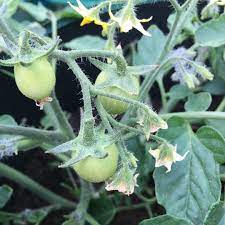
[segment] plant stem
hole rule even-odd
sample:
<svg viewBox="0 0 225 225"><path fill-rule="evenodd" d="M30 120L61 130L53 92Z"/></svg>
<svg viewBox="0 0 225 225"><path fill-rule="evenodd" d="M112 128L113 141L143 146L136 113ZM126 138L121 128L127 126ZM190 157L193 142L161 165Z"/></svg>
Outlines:
<svg viewBox="0 0 225 225"><path fill-rule="evenodd" d="M127 65L126 61L122 55L117 52L115 52L104 50L75 50L67 51L57 50L53 52L52 56L58 58L62 58L66 59L71 58L75 59L85 57L92 57L113 58L111 59L116 61L117 67L120 70L118 71L125 72L122 70L125 70L127 66Z"/></svg>
<svg viewBox="0 0 225 225"><path fill-rule="evenodd" d="M185 21L187 17L191 11L193 7L197 4L198 0L191 0L190 4L187 4L188 7L184 13L182 13L182 10L178 10L176 13L176 17L172 27L165 43L163 50L160 55L159 59L158 59L156 64L158 64L160 65L165 59L170 50L173 48L176 43L176 38L178 34L179 34L185 23ZM154 73L150 76L146 76L142 84L140 95L140 100L144 100L152 86L162 69L161 66L157 69L156 69Z"/></svg>
<svg viewBox="0 0 225 225"><path fill-rule="evenodd" d="M11 30L8 25L5 18L2 16L0 18L0 29L1 33L5 34L5 36L6 34L8 38L14 43L16 42L14 35Z"/></svg>
<svg viewBox="0 0 225 225"><path fill-rule="evenodd" d="M53 92L53 101L49 104L48 105L45 109L46 113L48 114L51 119L53 119L56 125L68 138L68 139L72 139L75 138L75 135L72 128L67 119L64 112L63 111L55 94L55 92Z"/></svg>
<svg viewBox="0 0 225 225"><path fill-rule="evenodd" d="M108 132L112 134L113 133L114 133L113 129L110 124L109 121L108 117L107 116L108 114L102 105L98 98L96 100L96 104L95 104L100 117L101 117L102 122L107 130L108 130Z"/></svg>
<svg viewBox="0 0 225 225"><path fill-rule="evenodd" d="M141 208L145 208L146 207L146 203L141 203L137 204L128 206L122 206L117 208L116 212L118 213L123 211L134 210Z"/></svg>
<svg viewBox="0 0 225 225"><path fill-rule="evenodd" d="M112 125L117 126L115 127L119 127L128 131L131 133L142 134L144 134L144 132L136 128L132 127L129 126L120 122L119 122L112 117L108 113L108 119ZM152 134L150 134L150 139L152 139L160 143L165 143L166 141L166 140L162 138ZM124 136L127 138L130 136ZM132 134L128 134L131 135L132 137Z"/></svg>
<svg viewBox="0 0 225 225"><path fill-rule="evenodd" d="M99 95L115 99L123 102L128 103L134 106L142 108L145 110L148 110L148 106L139 101L128 98L122 97L121 96L108 93L105 92L96 88L92 87L91 89L91 93L94 95Z"/></svg>
<svg viewBox="0 0 225 225"><path fill-rule="evenodd" d="M161 96L162 102L162 110L165 111L167 110L167 102L165 89L164 87L162 78L158 78L160 79L157 79L157 81L159 88Z"/></svg>
<svg viewBox="0 0 225 225"><path fill-rule="evenodd" d="M174 116L181 117L185 119L216 119L220 120L225 119L225 112L217 112L211 111L207 111L205 112L178 112L172 113L160 114L161 118L165 119L169 119L169 118Z"/></svg>
<svg viewBox="0 0 225 225"><path fill-rule="evenodd" d="M81 183L81 191L80 200L75 211L71 214L73 218L77 221L79 225L84 225L86 219L87 213L88 208L91 197L91 190L90 183L87 182L81 179L80 181Z"/></svg>
<svg viewBox="0 0 225 225"><path fill-rule="evenodd" d="M215 111L220 112L224 111L225 105L225 97L224 97L218 106Z"/></svg>
<svg viewBox="0 0 225 225"><path fill-rule="evenodd" d="M26 151L32 149L33 149L40 146L41 144L41 142L37 140L31 139L25 139L23 140L22 140L18 142L17 141L18 146L18 150L21 151Z"/></svg>
<svg viewBox="0 0 225 225"><path fill-rule="evenodd" d="M64 57L64 63L65 61L74 74L78 79L80 83L82 91L83 96L84 108L83 123L82 128L83 138L84 144L91 145L95 140L95 133L94 129L95 121L93 115L92 108L92 104L90 92L90 84L84 79L85 75L78 65L73 59L69 58L65 59Z"/></svg>
<svg viewBox="0 0 225 225"><path fill-rule="evenodd" d="M89 224L94 225L100 225L90 214L86 214L86 220Z"/></svg>
<svg viewBox="0 0 225 225"><path fill-rule="evenodd" d="M64 138L62 134L58 131L50 131L33 128L28 127L16 126L4 125L0 125L0 134L19 135L27 137L36 139L36 140L45 142L50 143L54 143L61 142Z"/></svg>
<svg viewBox="0 0 225 225"><path fill-rule="evenodd" d="M169 0L169 1L176 11L177 12L179 12L181 10L181 6L180 5L177 1L178 0Z"/></svg>
<svg viewBox="0 0 225 225"><path fill-rule="evenodd" d="M50 191L34 181L25 175L18 171L2 163L0 163L0 175L9 179L16 182L22 186L28 189L36 195L43 199L52 204L58 204L66 208L74 208L76 204Z"/></svg>

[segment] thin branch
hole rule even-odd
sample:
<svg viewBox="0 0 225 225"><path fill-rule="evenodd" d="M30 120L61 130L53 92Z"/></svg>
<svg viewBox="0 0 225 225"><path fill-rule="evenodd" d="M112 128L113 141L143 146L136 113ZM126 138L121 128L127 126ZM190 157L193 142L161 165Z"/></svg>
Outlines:
<svg viewBox="0 0 225 225"><path fill-rule="evenodd" d="M45 142L50 143L54 143L61 142L64 138L64 137L61 132L57 131L50 131L33 128L27 127L18 126L4 125L0 125L0 134L17 135L25 136L26 137L36 139L36 140Z"/></svg>

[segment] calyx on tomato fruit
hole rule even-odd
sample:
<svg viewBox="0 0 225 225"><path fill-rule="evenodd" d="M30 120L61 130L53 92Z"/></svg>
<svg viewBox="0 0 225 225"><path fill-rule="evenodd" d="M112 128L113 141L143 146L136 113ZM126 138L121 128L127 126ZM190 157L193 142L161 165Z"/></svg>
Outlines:
<svg viewBox="0 0 225 225"><path fill-rule="evenodd" d="M32 63L27 66L23 65L19 63L14 66L14 73L17 86L21 93L27 97L36 101L37 105L41 108L42 108L44 103L50 101L51 101L50 95L55 85L56 80L55 73L52 66L51 65L48 60L46 56L41 58L37 59Z"/></svg>
<svg viewBox="0 0 225 225"><path fill-rule="evenodd" d="M79 176L88 181L93 182L101 182L107 179L112 176L115 172L117 167L118 161L118 151L117 147L115 143L115 137L107 134L105 134L105 130L101 128L95 128L95 136L94 141L90 144L86 143L83 138L83 133L82 128L79 134L75 139L57 146L47 152L55 154L71 151L71 158L67 161L60 165L59 167L68 167L72 166L78 174Z"/></svg>
<svg viewBox="0 0 225 225"><path fill-rule="evenodd" d="M101 72L98 76L95 83L96 88L97 88L101 89L107 93L108 93L120 96L126 98L128 98L136 100L138 99L139 89L140 88L139 79L135 76L128 74L130 73L126 73L123 75L119 75L116 70L116 68L111 68ZM111 114L120 114L125 113L129 106L129 104L124 102L107 97L103 96L98 96L99 99L106 111Z"/></svg>

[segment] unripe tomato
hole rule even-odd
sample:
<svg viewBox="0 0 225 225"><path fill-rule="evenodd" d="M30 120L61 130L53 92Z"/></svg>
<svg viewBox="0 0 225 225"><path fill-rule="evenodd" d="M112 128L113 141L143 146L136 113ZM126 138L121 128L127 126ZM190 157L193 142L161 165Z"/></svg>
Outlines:
<svg viewBox="0 0 225 225"><path fill-rule="evenodd" d="M104 159L95 158L90 156L80 161L74 165L74 168L78 175L82 178L87 181L96 183L105 181L106 180L112 176L116 171L118 163L118 150L117 145L113 144L105 148L105 150L108 154L107 157L103 158Z"/></svg>
<svg viewBox="0 0 225 225"><path fill-rule="evenodd" d="M120 114L125 113L129 106L129 104L124 102L107 97L103 96L98 96L99 99L106 111L111 114ZM117 87L113 86L109 86L102 89L107 93L108 93L120 96L126 98L128 98L136 100L138 99L138 95L133 95L130 93ZM95 83L97 85L99 85L106 81L108 78L107 72L103 71L98 75L98 76ZM134 77L131 80L138 89L139 91L139 82L138 78Z"/></svg>
<svg viewBox="0 0 225 225"><path fill-rule="evenodd" d="M55 75L53 68L47 59L47 57L43 57L38 59L31 64L27 66L22 65L17 63L14 67L14 72L16 83L18 88L22 93L22 94L31 99L38 101L40 101L44 99L50 95L55 85L56 80Z"/></svg>

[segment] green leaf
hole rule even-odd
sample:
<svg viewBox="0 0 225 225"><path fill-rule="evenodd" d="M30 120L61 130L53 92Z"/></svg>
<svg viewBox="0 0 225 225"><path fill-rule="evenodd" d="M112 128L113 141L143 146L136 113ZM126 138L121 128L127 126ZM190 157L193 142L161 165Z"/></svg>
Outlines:
<svg viewBox="0 0 225 225"><path fill-rule="evenodd" d="M224 225L225 223L225 206L223 202L220 202L213 205L208 214L206 217L205 222L204 220L204 225Z"/></svg>
<svg viewBox="0 0 225 225"><path fill-rule="evenodd" d="M151 37L143 36L138 43L137 48L137 52L134 56L134 64L137 65L144 65L142 64L148 65L152 65L156 63L158 58L159 58L160 54L163 49L166 39L165 35L162 32L157 26L153 25L148 30L148 32L153 36Z"/></svg>
<svg viewBox="0 0 225 225"><path fill-rule="evenodd" d="M217 47L222 45L225 44L225 14L223 14L218 17L218 18L210 20L199 27L195 33L196 41L198 45L204 46Z"/></svg>
<svg viewBox="0 0 225 225"><path fill-rule="evenodd" d="M13 189L10 187L6 185L2 185L4 186L0 186L0 208L3 208L10 198L13 192Z"/></svg>
<svg viewBox="0 0 225 225"><path fill-rule="evenodd" d="M108 224L112 221L116 213L116 209L111 199L110 199L106 196L104 196L98 199L95 199L91 200L89 210L90 214L101 224L107 225Z"/></svg>
<svg viewBox="0 0 225 225"><path fill-rule="evenodd" d="M84 35L86 36L79 37L74 39L69 42L65 43L64 46L69 49L82 50L85 48L86 50L91 49L102 50L104 48L106 41L103 39L97 36Z"/></svg>
<svg viewBox="0 0 225 225"><path fill-rule="evenodd" d="M223 136L215 129L211 127L207 126L203 126L198 130L196 134L199 139L202 143L208 149L213 153L215 158L217 162L222 164L225 163L225 140Z"/></svg>
<svg viewBox="0 0 225 225"><path fill-rule="evenodd" d="M154 218L145 220L138 224L141 225L190 225L192 224L186 221L185 220L170 216L171 215L162 215L164 216L159 216Z"/></svg>
<svg viewBox="0 0 225 225"><path fill-rule="evenodd" d="M209 119L210 120L206 120L206 124L214 128L218 131L219 131L219 132L225 139L225 128L224 130L225 124L225 120Z"/></svg>
<svg viewBox="0 0 225 225"><path fill-rule="evenodd" d="M5 115L0 116L0 124L3 125L17 125L16 120L15 122L14 118L9 115L5 114Z"/></svg>
<svg viewBox="0 0 225 225"><path fill-rule="evenodd" d="M192 94L191 90L185 85L180 85L179 84L172 86L172 87L169 92L168 94L170 98L179 100L182 99L186 98L187 97Z"/></svg>
<svg viewBox="0 0 225 225"><path fill-rule="evenodd" d="M159 135L167 140L172 144L177 146L177 151L180 155L184 155L187 151L189 153L184 160L173 165L171 173L165 173L165 168L159 168L155 170L154 175L157 201L165 207L168 214L191 221L194 225L202 225L205 217L211 205L218 201L220 199L221 185L219 175L219 166L215 161L213 155L201 142L193 132L189 124L181 118L173 117L167 121L169 128L166 130L160 130Z"/></svg>
<svg viewBox="0 0 225 225"><path fill-rule="evenodd" d="M213 95L224 95L225 93L225 80L224 80L219 77L215 77L215 79L213 79L213 80L206 83L202 86L201 90L205 92L208 92Z"/></svg>
<svg viewBox="0 0 225 225"><path fill-rule="evenodd" d="M193 94L188 97L188 101L185 103L184 107L186 111L206 111L209 107L212 101L212 98L210 94L206 92L200 92L202 93L194 94Z"/></svg>
<svg viewBox="0 0 225 225"><path fill-rule="evenodd" d="M32 209L27 209L22 212L18 214L16 219L14 219L14 222L19 224L19 222L23 221L24 224L29 224L40 225L41 223L46 217L55 207L56 206L50 206L48 207L44 207L39 209L31 210Z"/></svg>
<svg viewBox="0 0 225 225"><path fill-rule="evenodd" d="M225 72L224 74L225 68L225 64L223 58L223 53L224 49L222 48L213 48L212 50L211 48L210 55L210 62L212 65L212 70L213 74L214 74L219 77L223 79L224 82L225 80Z"/></svg>
<svg viewBox="0 0 225 225"><path fill-rule="evenodd" d="M39 2L37 5L29 2L25 2L21 1L20 4L20 8L22 9L32 16L36 20L40 22L42 22L47 19L49 18L48 11L49 10L45 7Z"/></svg>

